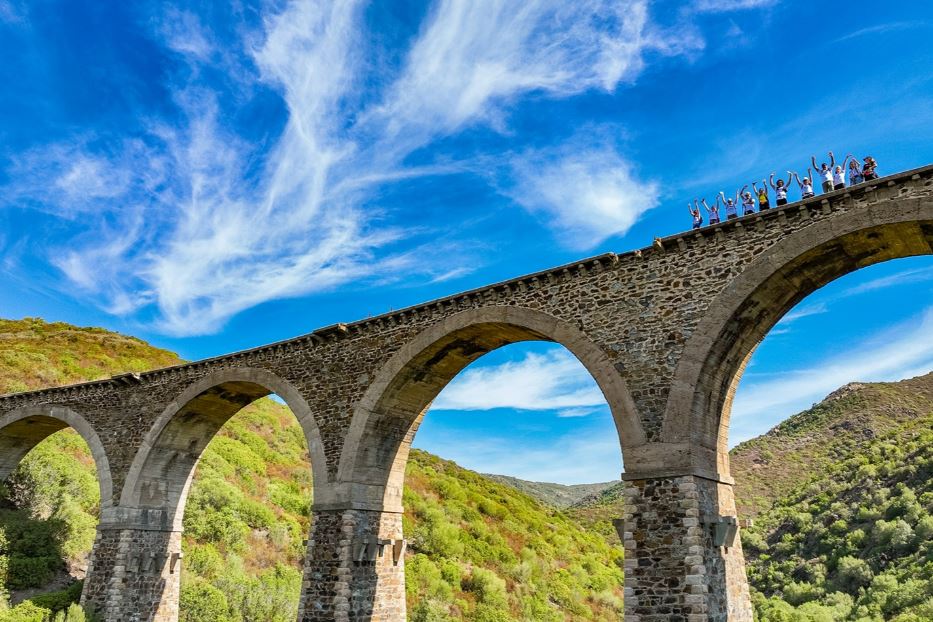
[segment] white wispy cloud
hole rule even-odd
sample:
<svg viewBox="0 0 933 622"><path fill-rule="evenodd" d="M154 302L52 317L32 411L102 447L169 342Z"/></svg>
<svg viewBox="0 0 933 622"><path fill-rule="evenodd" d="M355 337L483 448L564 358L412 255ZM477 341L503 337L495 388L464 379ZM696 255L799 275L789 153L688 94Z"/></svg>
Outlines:
<svg viewBox="0 0 933 622"><path fill-rule="evenodd" d="M901 22L891 22L877 25L856 30L848 34L834 40L833 43L838 43L864 36L882 34L905 30L925 27L929 27L929 23L921 21L913 21L909 22L903 21Z"/></svg>
<svg viewBox="0 0 933 622"><path fill-rule="evenodd" d="M575 141L565 148L531 152L516 157L513 161L516 184L509 192L517 202L533 213L539 214L559 239L572 248L589 249L612 235L624 235L644 213L659 204L660 186L655 182L638 180L631 164L610 147L587 148Z"/></svg>
<svg viewBox="0 0 933 622"><path fill-rule="evenodd" d="M208 84L200 67L234 71L210 32L191 12L169 11L152 25L163 44L192 68L170 78L180 120L143 119L144 138L112 141L80 137L22 155L11 170L15 183L4 189L13 200L75 221L80 214L85 233L73 236L53 260L74 288L112 312L138 313L168 334L187 335L217 331L233 314L263 302L325 291L351 281L388 280L401 271L439 281L459 275L455 252L427 257L412 228L393 227L383 208L367 204L383 186L399 179L452 172L449 164L407 166L408 156L433 142L478 124L505 131L509 107L529 93L562 98L593 89L610 91L637 78L649 55L675 55L703 47L699 36L664 32L650 19L648 0L530 0L519 7L501 0L437 1L394 74L374 81L367 74L371 39L365 30L364 5L359 1L295 0L264 21L261 33L246 36L243 43L260 81L280 94L289 115L281 133L268 149L245 142L229 124L229 97ZM511 172L520 203L581 248L625 231L656 202L656 185L639 181L631 166L612 148L575 153L544 149L519 158L505 156L501 167ZM535 180L527 167L539 163L553 179ZM251 71L239 71L230 82L246 85Z"/></svg>
<svg viewBox="0 0 933 622"><path fill-rule="evenodd" d="M402 73L388 92L384 103L371 112L387 128L386 137L397 148L413 149L440 135L448 134L476 121L496 122L499 106L528 91L542 91L558 96L569 96L595 87L611 92L621 81L632 80L643 69L645 52L673 54L702 45L698 38L675 38L658 31L649 18L646 0L580 0L571 3L552 0L529 0L518 5L500 0L479 0L472 2L442 0L436 4L423 31L411 49Z"/></svg>
<svg viewBox="0 0 933 622"><path fill-rule="evenodd" d="M902 271L889 276L877 278L844 290L841 294L841 297L848 297L874 291L881 289L909 284L919 283L933 281L933 267L927 268L920 268Z"/></svg>
<svg viewBox="0 0 933 622"><path fill-rule="evenodd" d="M22 13L16 9L10 1L6 0L0 0L0 22L4 22L12 24L19 23L25 19Z"/></svg>
<svg viewBox="0 0 933 622"><path fill-rule="evenodd" d="M764 377L748 378L740 384L733 406L730 441L734 444L809 406L840 386L853 381L894 381L933 370L933 307L929 307L922 315L875 335L860 347L842 351L828 359L816 362L810 368L793 370Z"/></svg>
<svg viewBox="0 0 933 622"><path fill-rule="evenodd" d="M184 55L193 57L201 61L206 61L214 51L214 46L208 34L197 16L191 12L168 8L161 24L161 33L167 46L172 50Z"/></svg>
<svg viewBox="0 0 933 622"><path fill-rule="evenodd" d="M432 410L458 410L463 411L486 410L497 408L510 408L522 410L561 410L564 416L581 416L584 408L605 405L605 399L591 376L579 361L565 350L555 350L542 354L530 353L521 360L485 367L470 367L452 381L440 394L432 406Z"/></svg>
<svg viewBox="0 0 933 622"><path fill-rule="evenodd" d="M725 12L754 9L766 7L777 4L777 0L696 0L693 5L693 9L699 12Z"/></svg>
<svg viewBox="0 0 933 622"><path fill-rule="evenodd" d="M578 407L574 408L568 408L557 411L557 416L561 418L570 418L587 417L595 413L600 409L597 407Z"/></svg>
<svg viewBox="0 0 933 622"><path fill-rule="evenodd" d="M825 313L829 311L828 305L823 302L814 304L796 307L785 315L780 321L778 325L791 323L801 318Z"/></svg>
<svg viewBox="0 0 933 622"><path fill-rule="evenodd" d="M876 278L843 290L831 295L823 295L823 300L813 303L799 305L786 314L768 335L775 335L785 334L793 331L788 325L802 318L828 313L831 309L831 305L839 301L855 296L888 288L933 281L933 268L924 267L905 270L887 276Z"/></svg>

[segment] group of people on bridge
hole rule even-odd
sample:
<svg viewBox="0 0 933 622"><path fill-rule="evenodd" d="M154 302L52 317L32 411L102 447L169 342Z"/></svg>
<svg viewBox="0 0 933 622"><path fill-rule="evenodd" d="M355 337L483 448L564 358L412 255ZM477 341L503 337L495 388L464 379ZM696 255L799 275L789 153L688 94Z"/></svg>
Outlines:
<svg viewBox="0 0 933 622"><path fill-rule="evenodd" d="M741 204L742 216L755 213L757 200L757 211L763 211L771 208L768 186L773 190L776 196L776 205L780 206L788 204L788 190L792 181L796 181L800 191L802 201L815 196L812 170L816 169L821 179L822 192L826 193L845 188L848 174L848 185L852 186L878 178L876 160L870 156L864 157L862 166L851 154L847 155L841 164L837 164L833 152L828 151L829 162L822 162L818 167L815 157L811 156L812 168L808 167L806 176L800 177L797 172L787 170L788 178L775 180L775 172L771 173L768 180L762 179L760 188L755 181L751 183L754 193L747 191L748 184L737 190L734 197L726 197L722 191L716 196L715 205L709 205L705 198L700 199L694 198L693 203L688 203L694 230L704 226L704 218L700 208L701 202L708 215L709 225L721 223L721 210L725 212L726 220L739 218L739 205Z"/></svg>

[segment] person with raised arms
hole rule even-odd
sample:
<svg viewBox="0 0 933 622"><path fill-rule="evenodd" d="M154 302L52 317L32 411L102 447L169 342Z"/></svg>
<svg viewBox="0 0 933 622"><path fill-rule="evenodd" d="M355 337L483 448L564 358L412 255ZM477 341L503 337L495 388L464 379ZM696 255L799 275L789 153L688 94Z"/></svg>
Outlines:
<svg viewBox="0 0 933 622"><path fill-rule="evenodd" d="M725 198L724 192L720 191L718 198L721 198L726 212L727 220L738 218L737 206L741 192L742 191L737 191L734 198Z"/></svg>
<svg viewBox="0 0 933 622"><path fill-rule="evenodd" d="M847 154L841 165L836 165L833 170L833 190L837 190L844 189L846 186L845 175L846 177L846 169L850 159L854 157L850 154Z"/></svg>
<svg viewBox="0 0 933 622"><path fill-rule="evenodd" d="M762 182L762 187L759 189L754 181L752 185L755 195L757 196L759 209L760 211L770 209L770 204L767 185L767 181L763 179Z"/></svg>
<svg viewBox="0 0 933 622"><path fill-rule="evenodd" d="M755 202L753 197L751 193L746 191L748 185L746 184L741 191L743 211L743 216L755 213Z"/></svg>
<svg viewBox="0 0 933 622"><path fill-rule="evenodd" d="M792 175L791 171L788 171L788 178L786 182L782 179L779 179L775 185L774 177L775 173L773 171L770 176L770 184L776 194L776 206L782 206L788 204L787 195L787 191L789 184L792 179Z"/></svg>
<svg viewBox="0 0 933 622"><path fill-rule="evenodd" d="M806 177L802 178L795 172L792 173L801 191L801 199L807 199L815 196L812 181L812 169L808 168Z"/></svg>
<svg viewBox="0 0 933 622"><path fill-rule="evenodd" d="M701 200L704 207L709 214L709 224L711 225L720 223L720 217L719 213L720 205L720 200L717 195L715 206L711 207L707 204L705 197Z"/></svg>
<svg viewBox="0 0 933 622"><path fill-rule="evenodd" d="M833 152L829 150L830 163L823 162L818 168L814 156L811 156L811 161L813 169L817 169L822 181L822 189L823 193L827 193L833 191L833 175L832 170L836 165Z"/></svg>
<svg viewBox="0 0 933 622"><path fill-rule="evenodd" d="M699 207L698 199L695 198L692 205L688 201L688 209L692 217L692 228L695 229L701 228L703 224L703 217Z"/></svg>

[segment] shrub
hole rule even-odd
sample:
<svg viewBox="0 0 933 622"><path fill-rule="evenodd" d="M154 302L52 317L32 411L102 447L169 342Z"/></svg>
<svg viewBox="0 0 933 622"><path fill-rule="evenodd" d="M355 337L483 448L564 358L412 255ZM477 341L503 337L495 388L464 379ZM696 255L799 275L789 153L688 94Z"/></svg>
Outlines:
<svg viewBox="0 0 933 622"><path fill-rule="evenodd" d="M205 581L197 580L182 585L179 604L180 608L179 622L226 622L231 619L228 616L228 605L225 593Z"/></svg>
<svg viewBox="0 0 933 622"><path fill-rule="evenodd" d="M29 601L26 601L6 611L0 611L0 622L46 622L51 613L48 609L41 608Z"/></svg>
<svg viewBox="0 0 933 622"><path fill-rule="evenodd" d="M845 556L840 559L837 565L836 574L836 583L839 589L850 593L854 593L860 588L866 586L871 583L873 575L872 571L868 564L864 560L849 556Z"/></svg>
<svg viewBox="0 0 933 622"><path fill-rule="evenodd" d="M474 568L470 576L465 583L464 589L474 593L480 602L496 606L503 606L507 603L506 586L506 582L493 572L483 568Z"/></svg>

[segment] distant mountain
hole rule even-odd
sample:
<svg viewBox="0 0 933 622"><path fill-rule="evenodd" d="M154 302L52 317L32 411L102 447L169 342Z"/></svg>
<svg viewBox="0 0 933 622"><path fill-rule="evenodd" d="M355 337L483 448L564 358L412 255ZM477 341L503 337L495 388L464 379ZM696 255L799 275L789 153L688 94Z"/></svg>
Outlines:
<svg viewBox="0 0 933 622"><path fill-rule="evenodd" d="M567 508L618 484L619 480L607 482L590 484L564 485L562 484L530 481L504 475L484 474L484 476L512 487L535 498L543 503L560 509Z"/></svg>

